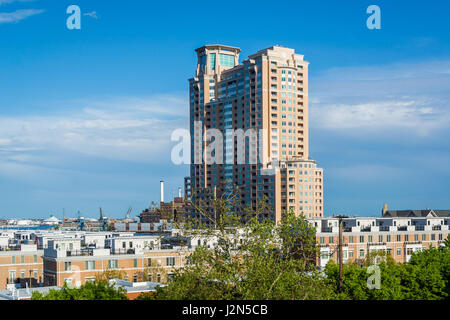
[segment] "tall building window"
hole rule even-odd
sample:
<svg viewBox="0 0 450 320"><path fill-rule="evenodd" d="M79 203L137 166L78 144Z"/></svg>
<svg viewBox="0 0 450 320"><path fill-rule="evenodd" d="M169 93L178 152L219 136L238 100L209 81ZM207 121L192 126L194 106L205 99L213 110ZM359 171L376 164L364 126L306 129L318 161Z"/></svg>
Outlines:
<svg viewBox="0 0 450 320"><path fill-rule="evenodd" d="M208 56L210 56L210 66L211 70L215 70L216 58L216 54L214 53L212 53Z"/></svg>
<svg viewBox="0 0 450 320"><path fill-rule="evenodd" d="M228 67L234 67L234 57L233 55L223 54L219 54L219 62L221 66Z"/></svg>
<svg viewBox="0 0 450 320"><path fill-rule="evenodd" d="M205 71L206 63L206 55L204 55L200 57L200 68L203 73Z"/></svg>
<svg viewBox="0 0 450 320"><path fill-rule="evenodd" d="M65 271L71 271L71 262L69 261L70 262L65 262Z"/></svg>

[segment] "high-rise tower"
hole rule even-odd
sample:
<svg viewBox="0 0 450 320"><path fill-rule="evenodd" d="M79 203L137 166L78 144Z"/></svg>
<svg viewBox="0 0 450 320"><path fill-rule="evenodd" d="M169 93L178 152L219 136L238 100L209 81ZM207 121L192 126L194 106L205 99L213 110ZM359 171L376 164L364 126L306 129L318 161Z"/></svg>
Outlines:
<svg viewBox="0 0 450 320"><path fill-rule="evenodd" d="M191 157L191 170L189 182L189 196L193 202L206 197L204 190L211 190L215 188L218 195L226 193L235 185L239 189L239 204L243 207L256 208L258 200L266 197L272 209L262 216L279 222L282 212L292 208L296 214L302 213L309 217L319 217L323 215L323 170L317 167L317 163L309 158L308 119L308 62L303 60L303 55L296 54L293 49L275 46L257 52L239 64L239 48L221 45L207 45L196 50L198 59L195 77L189 80L190 101Z"/></svg>

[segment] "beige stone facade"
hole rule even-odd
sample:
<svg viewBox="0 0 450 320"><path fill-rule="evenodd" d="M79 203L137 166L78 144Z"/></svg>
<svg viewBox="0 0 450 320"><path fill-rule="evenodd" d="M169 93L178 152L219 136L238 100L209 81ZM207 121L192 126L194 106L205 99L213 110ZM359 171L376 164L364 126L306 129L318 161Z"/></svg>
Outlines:
<svg viewBox="0 0 450 320"><path fill-rule="evenodd" d="M220 45L209 45L197 49L198 61L195 77L189 80L190 94L190 114L192 143L191 152L191 172L188 187L190 200L197 201L205 197L204 191L216 188L218 196L225 194L233 187L238 187L240 206L256 209L259 200L266 197L273 209L265 213L263 217L278 221L283 211L292 208L296 214L304 213L308 217L323 217L323 170L317 167L316 162L309 159L308 105L308 62L292 49L276 46L257 52L239 64L239 48ZM211 144L219 142L217 138L206 135L207 130L217 130L223 133L223 148L212 151ZM244 144L239 142L238 129L243 130ZM201 123L200 130L196 124Z"/></svg>

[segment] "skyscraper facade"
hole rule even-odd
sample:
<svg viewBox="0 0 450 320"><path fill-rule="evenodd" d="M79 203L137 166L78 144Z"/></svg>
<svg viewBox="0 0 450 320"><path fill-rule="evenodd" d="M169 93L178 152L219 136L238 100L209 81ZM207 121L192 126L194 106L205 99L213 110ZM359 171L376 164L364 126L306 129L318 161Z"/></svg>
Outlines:
<svg viewBox="0 0 450 320"><path fill-rule="evenodd" d="M188 199L195 203L201 200L208 202L208 198L214 192L219 197L236 191L237 205L236 212L244 214L243 208L256 209L260 201L265 199L270 208L261 213L261 217L279 221L284 211L292 209L296 214L304 214L308 217L323 217L323 171L309 156L308 121L308 62L292 49L276 46L261 50L239 63L240 48L222 45L207 45L196 49L198 60L195 76L189 80L190 105L191 155L191 170L186 187Z"/></svg>

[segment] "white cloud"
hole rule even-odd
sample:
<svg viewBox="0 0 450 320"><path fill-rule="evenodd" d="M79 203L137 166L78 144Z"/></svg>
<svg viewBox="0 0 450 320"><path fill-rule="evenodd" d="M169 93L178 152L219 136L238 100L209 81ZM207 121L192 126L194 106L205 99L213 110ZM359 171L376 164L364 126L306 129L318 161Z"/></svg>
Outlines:
<svg viewBox="0 0 450 320"><path fill-rule="evenodd" d="M396 181L407 178L410 173L407 169L401 167L397 167L380 164L358 164L358 165L333 168L327 171L328 178L335 179L340 181L365 182L379 182Z"/></svg>
<svg viewBox="0 0 450 320"><path fill-rule="evenodd" d="M4 161L22 162L30 164L51 162L54 154L65 154L65 157L83 156L143 163L170 163L170 152L174 143L170 139L171 132L178 128L188 128L187 104L182 106L185 111L177 114L174 110L180 109L183 102L182 98L157 96L148 98L134 99L121 98L116 100L112 99L106 101L82 102L86 107L58 115L38 116L23 116L0 118L0 158Z"/></svg>
<svg viewBox="0 0 450 320"><path fill-rule="evenodd" d="M317 77L310 79L310 107L312 127L336 130L358 130L358 135L367 131L387 132L400 130L421 136L431 135L436 130L447 129L450 119L450 61L434 61L434 62L410 64L401 64L372 67L332 69Z"/></svg>
<svg viewBox="0 0 450 320"><path fill-rule="evenodd" d="M39 14L43 12L44 12L44 10L32 9L22 9L12 12L0 12L0 24L5 23L15 23L25 19L31 16Z"/></svg>

